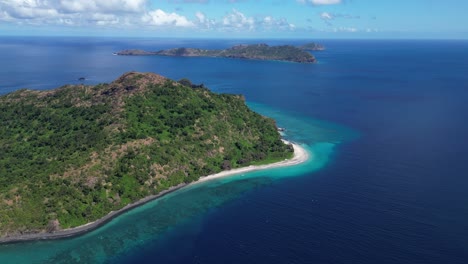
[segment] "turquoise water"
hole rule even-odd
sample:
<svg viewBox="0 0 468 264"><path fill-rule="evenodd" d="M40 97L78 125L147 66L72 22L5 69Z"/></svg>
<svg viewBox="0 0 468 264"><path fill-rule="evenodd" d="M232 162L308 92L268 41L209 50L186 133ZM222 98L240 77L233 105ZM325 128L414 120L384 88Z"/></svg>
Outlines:
<svg viewBox="0 0 468 264"><path fill-rule="evenodd" d="M194 184L178 190L123 214L102 227L85 235L75 238L51 241L41 241L0 246L0 263L98 263L111 262L140 247L144 247L150 240L152 244L159 239L163 241L164 237L190 221L195 221L211 210L236 199L245 193L260 187L269 185L286 177L296 177L320 169L327 164L338 144L343 141L349 140L357 136L355 132L347 128L334 124L308 118L292 113L287 113L259 104L249 103L250 107L261 114L275 118L279 126L287 129L284 136L289 140L299 143L309 152L310 157L307 162L292 167L278 168L251 172Z"/></svg>

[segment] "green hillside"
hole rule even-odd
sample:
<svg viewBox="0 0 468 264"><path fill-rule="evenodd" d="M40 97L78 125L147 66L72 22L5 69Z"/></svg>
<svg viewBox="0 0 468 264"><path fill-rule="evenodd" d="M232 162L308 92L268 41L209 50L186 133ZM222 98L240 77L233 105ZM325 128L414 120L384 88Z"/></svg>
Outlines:
<svg viewBox="0 0 468 264"><path fill-rule="evenodd" d="M194 181L200 177L227 169L281 160L292 156L292 148L282 143L273 120L262 116L250 110L246 105L242 96L212 93L202 86L195 88L170 80L156 74L130 72L111 83L92 86L66 86L50 91L20 90L0 97L0 236L54 230L78 226L95 220L134 201L177 185Z"/></svg>
<svg viewBox="0 0 468 264"><path fill-rule="evenodd" d="M153 55L160 56L195 57L213 57L232 58L243 59L266 60L272 60L293 62L302 63L315 63L316 59L313 55L306 51L308 46L303 46L306 48L300 48L289 45L274 46L270 46L266 44L252 44L250 45L239 45L226 49L218 50L214 49L212 50L193 48L175 48L166 50L156 51L156 52L132 49L120 51L116 53L117 55L128 56L149 56Z"/></svg>

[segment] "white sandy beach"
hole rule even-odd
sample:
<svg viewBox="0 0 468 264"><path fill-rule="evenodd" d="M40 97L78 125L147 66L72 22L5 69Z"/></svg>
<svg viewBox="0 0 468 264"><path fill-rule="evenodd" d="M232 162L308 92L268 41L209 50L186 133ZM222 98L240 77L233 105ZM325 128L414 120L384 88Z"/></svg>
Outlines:
<svg viewBox="0 0 468 264"><path fill-rule="evenodd" d="M304 162L308 160L309 156L308 152L302 147L300 145L283 140L286 143L291 143L294 149L294 154L293 158L274 163L270 164L262 165L253 165L246 167L224 171L219 173L206 176L202 177L198 180L191 184L196 184L202 182L224 177L226 177L240 174L258 170L271 169L271 168L291 166L299 164Z"/></svg>

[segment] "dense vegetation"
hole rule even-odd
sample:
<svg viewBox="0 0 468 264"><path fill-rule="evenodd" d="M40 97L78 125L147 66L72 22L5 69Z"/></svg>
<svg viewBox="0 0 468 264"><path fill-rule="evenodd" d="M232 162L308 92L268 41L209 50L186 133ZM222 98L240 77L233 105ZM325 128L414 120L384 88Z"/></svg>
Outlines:
<svg viewBox="0 0 468 264"><path fill-rule="evenodd" d="M132 202L182 183L189 183L204 175L251 164L281 160L292 156L292 148L281 141L273 120L262 116L248 109L241 96L213 93L202 86L192 85L189 80L172 81L155 74L127 73L112 83L93 86L66 86L50 91L22 90L0 97L0 235L47 231L59 228L75 227L97 219Z"/></svg>
<svg viewBox="0 0 468 264"><path fill-rule="evenodd" d="M271 60L286 61L304 63L312 63L316 61L314 56L309 53L306 48L300 48L289 45L275 46L270 46L266 44L256 44L252 45L238 45L227 49L219 50L212 50L192 48L177 48L152 52L140 50L126 50L116 53L119 55L149 55L172 56L200 57L198 56L213 57L237 58L244 59Z"/></svg>

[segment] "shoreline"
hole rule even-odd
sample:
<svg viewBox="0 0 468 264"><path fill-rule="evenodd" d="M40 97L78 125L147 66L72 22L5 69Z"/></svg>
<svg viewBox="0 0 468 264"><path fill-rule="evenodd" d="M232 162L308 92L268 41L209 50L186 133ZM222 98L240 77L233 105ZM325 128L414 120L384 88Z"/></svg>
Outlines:
<svg viewBox="0 0 468 264"><path fill-rule="evenodd" d="M245 167L224 171L214 174L206 176L200 177L197 181L190 183L190 185L199 183L219 178L227 177L243 173L251 172L253 171L269 169L281 167L285 167L297 165L306 161L309 159L309 153L302 147L289 141L283 140L287 144L292 144L294 151L294 156L290 159L288 159L281 161L269 164L261 165L252 165Z"/></svg>
<svg viewBox="0 0 468 264"><path fill-rule="evenodd" d="M112 211L103 217L95 221L76 227L57 231L50 233L37 233L20 235L0 238L0 244L7 244L45 240L56 240L80 236L97 229L115 218L132 209L138 207L163 196L189 185L193 185L210 180L236 175L253 171L282 167L294 166L309 160L309 153L302 147L297 144L284 140L283 141L288 144L292 144L294 151L294 156L290 159L285 160L270 164L260 165L252 165L245 167L224 171L214 174L200 177L197 181L188 184L184 183L172 187L155 195L151 195L129 204L122 208L116 211Z"/></svg>

